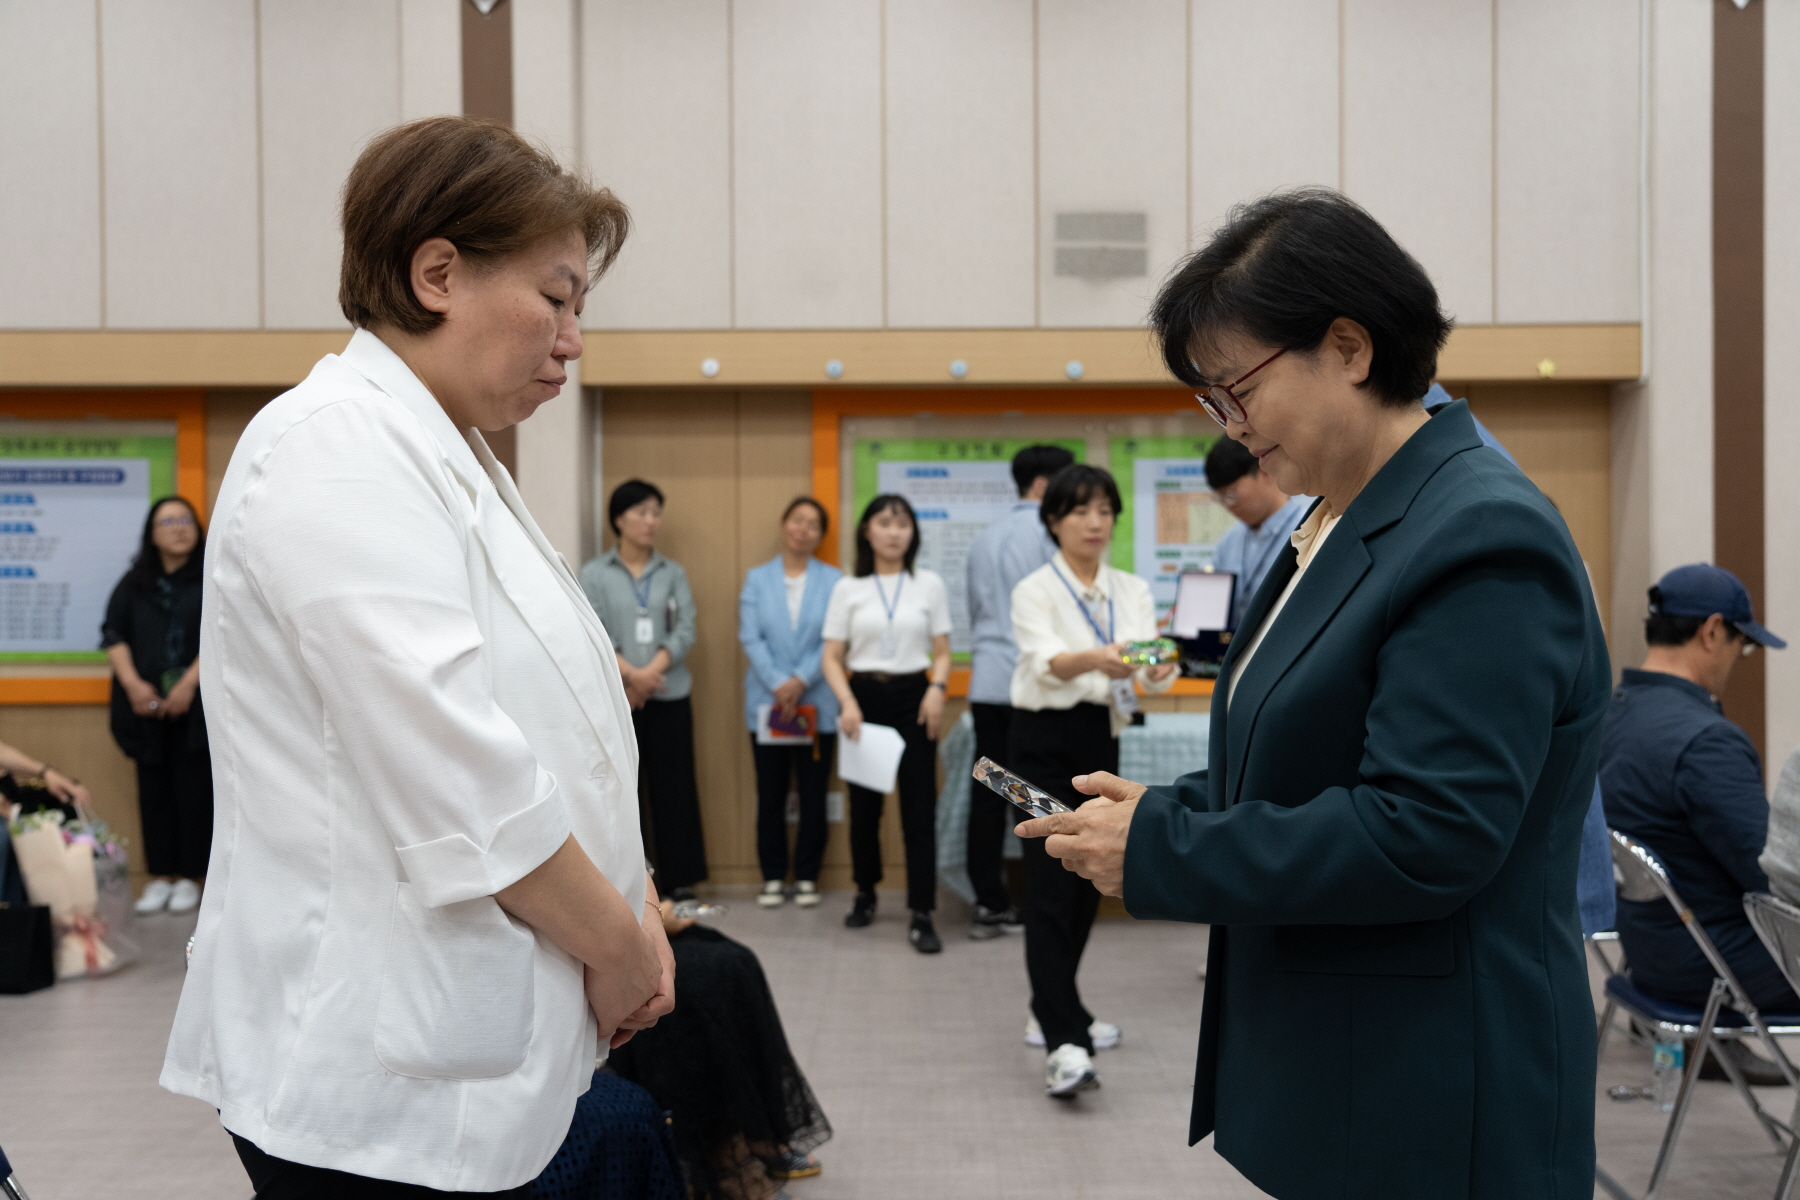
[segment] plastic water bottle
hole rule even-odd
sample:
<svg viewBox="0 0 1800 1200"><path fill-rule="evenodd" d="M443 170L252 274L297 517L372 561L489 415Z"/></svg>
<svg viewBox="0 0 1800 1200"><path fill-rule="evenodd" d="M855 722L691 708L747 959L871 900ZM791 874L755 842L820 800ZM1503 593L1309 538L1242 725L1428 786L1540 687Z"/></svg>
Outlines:
<svg viewBox="0 0 1800 1200"><path fill-rule="evenodd" d="M1684 1057L1684 1044L1680 1041L1659 1040L1654 1042L1653 1051L1654 1080L1652 1089L1653 1097L1664 1113L1673 1109L1683 1073Z"/></svg>

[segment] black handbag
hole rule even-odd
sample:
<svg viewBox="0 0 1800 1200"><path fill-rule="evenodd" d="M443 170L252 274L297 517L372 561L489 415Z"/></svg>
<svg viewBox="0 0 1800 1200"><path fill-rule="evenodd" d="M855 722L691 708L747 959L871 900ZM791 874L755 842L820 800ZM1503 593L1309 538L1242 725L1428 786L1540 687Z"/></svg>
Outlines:
<svg viewBox="0 0 1800 1200"><path fill-rule="evenodd" d="M0 902L0 994L24 994L50 986L55 982L53 934L49 906Z"/></svg>

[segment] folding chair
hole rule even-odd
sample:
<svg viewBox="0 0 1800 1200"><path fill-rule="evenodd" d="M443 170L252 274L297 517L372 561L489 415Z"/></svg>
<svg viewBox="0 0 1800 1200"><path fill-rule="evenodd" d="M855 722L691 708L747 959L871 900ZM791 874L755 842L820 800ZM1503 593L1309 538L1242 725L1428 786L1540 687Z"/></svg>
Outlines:
<svg viewBox="0 0 1800 1200"><path fill-rule="evenodd" d="M0 1200L30 1200L22 1186L12 1172L12 1168L2 1148L0 1148Z"/></svg>
<svg viewBox="0 0 1800 1200"><path fill-rule="evenodd" d="M1800 908L1768 893L1750 893L1744 897L1744 905L1752 926L1791 986L1800 989L1800 924ZM1775 1195L1775 1200L1788 1200L1794 1186L1797 1166L1800 1162L1800 1138L1796 1138L1790 1146ZM1796 1100L1796 1113L1800 1113L1800 1100Z"/></svg>
<svg viewBox="0 0 1800 1200"><path fill-rule="evenodd" d="M1732 1060L1715 1049L1719 1042L1755 1038L1763 1043L1790 1085L1800 1091L1800 1077L1776 1041L1776 1035L1800 1036L1800 1014L1784 1014L1767 1018L1752 1003L1712 941L1675 890L1665 869L1645 845L1609 828L1614 863L1618 870L1620 899L1635 901L1666 900L1675 910L1716 974L1704 1011L1670 1003L1642 993L1625 973L1610 974L1605 983L1606 1003L1597 1032L1601 1051L1616 1010L1622 1009L1661 1039L1693 1044L1643 1200L1653 1200L1665 1176L1705 1058L1711 1052L1779 1151L1786 1151L1791 1165L1795 1136L1792 1126L1773 1117L1760 1104ZM1596 1181L1617 1200L1636 1200L1597 1164Z"/></svg>

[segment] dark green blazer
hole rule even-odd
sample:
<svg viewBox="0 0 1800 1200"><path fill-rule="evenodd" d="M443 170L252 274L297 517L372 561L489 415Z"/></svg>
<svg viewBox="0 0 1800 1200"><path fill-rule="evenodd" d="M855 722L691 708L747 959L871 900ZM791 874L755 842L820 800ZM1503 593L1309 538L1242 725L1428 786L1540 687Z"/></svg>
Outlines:
<svg viewBox="0 0 1800 1200"><path fill-rule="evenodd" d="M1522 473L1480 442L1465 403L1442 409L1406 443L1346 510L1252 658L1228 708L1224 686L1213 697L1209 767L1144 795L1132 819L1123 896L1133 916L1212 924L1190 1140L1215 1132L1215 1148L1259 1187L1281 1198L1549 1200L1593 1195L1595 1031L1574 896L1580 832L1592 793L1611 670L1587 574L1560 514ZM1297 569L1289 546L1252 601L1220 682Z"/></svg>

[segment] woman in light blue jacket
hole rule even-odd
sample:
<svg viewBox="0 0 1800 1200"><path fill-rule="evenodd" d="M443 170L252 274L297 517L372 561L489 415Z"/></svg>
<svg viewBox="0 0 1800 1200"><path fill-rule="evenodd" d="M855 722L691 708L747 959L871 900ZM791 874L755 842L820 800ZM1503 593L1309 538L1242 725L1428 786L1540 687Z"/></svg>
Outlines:
<svg viewBox="0 0 1800 1200"><path fill-rule="evenodd" d="M782 555L748 571L740 599L740 640L751 664L745 679L745 715L752 742L758 793L758 851L764 882L758 904L773 908L784 903L788 861L785 802L794 778L800 801L800 820L794 858L797 904L808 908L820 902L816 884L827 838L825 796L835 750L838 704L821 671L822 631L830 594L842 572L812 557L829 527L825 506L811 497L799 497L789 504L781 520ZM759 717L764 707L789 718L804 704L816 708L816 731L811 744L759 745Z"/></svg>

